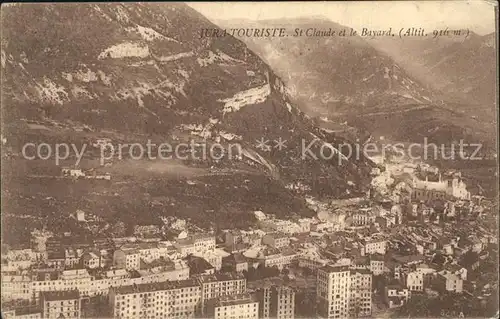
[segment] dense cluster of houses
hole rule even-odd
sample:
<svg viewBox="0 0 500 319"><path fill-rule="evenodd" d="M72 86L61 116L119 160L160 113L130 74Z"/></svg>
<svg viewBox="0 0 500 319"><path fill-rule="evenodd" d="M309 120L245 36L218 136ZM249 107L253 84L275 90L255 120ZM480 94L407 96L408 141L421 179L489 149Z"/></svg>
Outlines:
<svg viewBox="0 0 500 319"><path fill-rule="evenodd" d="M245 318L293 318L296 288L272 285L251 290L247 288L247 277L250 272L260 269L275 269L277 274L292 271L296 276L307 269L315 278L317 315L329 318L372 316L375 292L380 295L387 308L401 307L416 295L437 296L441 294L469 294L475 296L489 293L491 286L480 285L475 279L483 264L498 254L497 235L479 222L492 214L486 199L470 195L458 177L450 182L439 180L435 182L413 180L404 187L397 183L380 199L373 198L373 193L368 193L366 198L339 207L310 198L306 202L318 215L313 218L291 217L283 220L263 211L254 211L256 223L252 230L192 231L188 222L170 217L161 219L166 225L136 225L133 230L134 237L102 237L81 241L64 235L34 231L32 248L2 251L2 300L5 306L5 318L78 318L83 315L86 299L105 298L108 306L102 316L129 318L193 317L198 314L218 318L233 318L236 312L245 314ZM72 217L84 224L89 220L100 222L98 217L79 210ZM165 238L163 230L168 223L171 238ZM68 176L80 176L70 170Z"/></svg>

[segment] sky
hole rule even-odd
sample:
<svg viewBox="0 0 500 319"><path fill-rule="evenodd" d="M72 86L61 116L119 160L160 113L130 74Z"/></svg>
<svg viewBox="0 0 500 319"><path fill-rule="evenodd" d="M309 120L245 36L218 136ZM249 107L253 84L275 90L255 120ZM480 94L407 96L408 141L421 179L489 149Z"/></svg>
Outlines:
<svg viewBox="0 0 500 319"><path fill-rule="evenodd" d="M448 28L466 28L482 35L490 33L495 31L494 1L484 0L473 0L469 1L461 0L457 1L360 1L356 2L344 1L328 2L324 1L310 2L252 2L189 2L190 6L211 20L240 19L258 20L286 18L323 16L333 21L358 30L364 27L376 30L382 30L391 27L398 29L402 28L419 27L435 29Z"/></svg>

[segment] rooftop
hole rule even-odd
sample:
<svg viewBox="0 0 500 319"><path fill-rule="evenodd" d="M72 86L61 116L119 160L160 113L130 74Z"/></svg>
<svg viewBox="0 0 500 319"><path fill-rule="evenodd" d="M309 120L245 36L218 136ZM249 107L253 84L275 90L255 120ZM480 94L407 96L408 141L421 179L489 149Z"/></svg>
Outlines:
<svg viewBox="0 0 500 319"><path fill-rule="evenodd" d="M72 290L68 291L53 291L41 292L42 298L46 301L72 300L80 298L80 294L78 290Z"/></svg>
<svg viewBox="0 0 500 319"><path fill-rule="evenodd" d="M114 270L110 270L106 272L106 277L110 278L114 277L123 276L127 276L129 275L127 271L124 269L116 269Z"/></svg>
<svg viewBox="0 0 500 319"><path fill-rule="evenodd" d="M50 260L61 259L65 259L65 251L63 250L58 250L56 251L51 251L47 253L47 259Z"/></svg>
<svg viewBox="0 0 500 319"><path fill-rule="evenodd" d="M225 262L236 263L243 263L247 262L247 258L243 255L240 253L235 253L223 258Z"/></svg>
<svg viewBox="0 0 500 319"><path fill-rule="evenodd" d="M159 267L161 267L165 269L169 269L171 270L175 269L175 264L172 260L165 258L161 257L158 259L153 260L150 262L145 262L142 258L140 261L140 269L151 269Z"/></svg>
<svg viewBox="0 0 500 319"><path fill-rule="evenodd" d="M320 268L320 270L330 273L339 272L350 271L349 266L339 265L327 265L325 266Z"/></svg>
<svg viewBox="0 0 500 319"><path fill-rule="evenodd" d="M397 256L393 256L393 258L396 262L403 263L410 263L415 262L422 261L425 259L423 255L415 255L401 256L395 255Z"/></svg>
<svg viewBox="0 0 500 319"><path fill-rule="evenodd" d="M416 189L427 190L437 191L442 192L446 192L448 186L446 182L417 182L415 186Z"/></svg>
<svg viewBox="0 0 500 319"><path fill-rule="evenodd" d="M27 315L40 313L40 315L42 311L41 310L38 306L25 306L27 307L23 307L17 308L15 309L15 313L16 317L21 316Z"/></svg>
<svg viewBox="0 0 500 319"><path fill-rule="evenodd" d="M353 269L352 271L351 269L351 274L355 274L357 273L367 275L365 274L370 274L371 276L371 270L367 269Z"/></svg>
<svg viewBox="0 0 500 319"><path fill-rule="evenodd" d="M215 240L215 236L213 234L205 233L207 234L201 233L197 233L199 234L194 234L190 236L191 239L195 241L202 240Z"/></svg>
<svg viewBox="0 0 500 319"><path fill-rule="evenodd" d="M242 274L234 273L223 273L219 274L205 275L198 278L201 284L202 283L214 282L221 281L240 280L244 280L245 278Z"/></svg>
<svg viewBox="0 0 500 319"><path fill-rule="evenodd" d="M122 252L126 255L134 255L139 254L139 250L137 249L120 249L116 251L120 251Z"/></svg>
<svg viewBox="0 0 500 319"><path fill-rule="evenodd" d="M189 287L199 287L195 280L191 279L186 280L176 281L169 281L153 283L149 283L136 285L132 285L117 287L112 288L117 295L128 294L140 293L145 292L150 292L166 290L170 290Z"/></svg>
<svg viewBox="0 0 500 319"><path fill-rule="evenodd" d="M192 275L201 274L205 273L207 270L214 269L214 267L207 261L203 258L194 256L189 256L186 258L190 270L190 274Z"/></svg>
<svg viewBox="0 0 500 319"><path fill-rule="evenodd" d="M283 238L289 238L289 236L281 232L272 232L265 235L266 236L271 236L276 239Z"/></svg>
<svg viewBox="0 0 500 319"><path fill-rule="evenodd" d="M230 295L222 296L218 298L214 301L215 307L221 307L225 306L238 305L252 303L257 302L252 299L250 294L246 293L242 294L236 295Z"/></svg>
<svg viewBox="0 0 500 319"><path fill-rule="evenodd" d="M139 243L127 243L121 246L120 249L125 251L126 250L139 250L154 249L158 247L158 244L156 243L141 242Z"/></svg>
<svg viewBox="0 0 500 319"><path fill-rule="evenodd" d="M444 277L448 280L459 280L460 278L459 276L451 272L445 270L440 272L439 271L439 275L443 276Z"/></svg>

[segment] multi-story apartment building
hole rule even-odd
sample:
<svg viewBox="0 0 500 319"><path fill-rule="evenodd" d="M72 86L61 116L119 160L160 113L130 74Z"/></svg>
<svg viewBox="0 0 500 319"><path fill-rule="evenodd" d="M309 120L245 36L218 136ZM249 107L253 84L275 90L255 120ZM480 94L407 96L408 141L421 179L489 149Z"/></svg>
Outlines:
<svg viewBox="0 0 500 319"><path fill-rule="evenodd" d="M139 251L135 249L119 249L114 252L113 257L113 263L116 267L128 270L136 270L140 269L140 263L141 259Z"/></svg>
<svg viewBox="0 0 500 319"><path fill-rule="evenodd" d="M74 249L70 247L65 249L65 266L69 268L76 266L79 263L82 252L82 250L80 249Z"/></svg>
<svg viewBox="0 0 500 319"><path fill-rule="evenodd" d="M309 256L305 255L307 256L302 256L298 257L298 266L311 269L312 271L316 271L320 268L325 266L328 264L328 260L319 258L314 258L313 256Z"/></svg>
<svg viewBox="0 0 500 319"><path fill-rule="evenodd" d="M386 253L386 248L387 244L386 240L382 239L367 239L369 240L364 240L362 243L362 255L366 255L377 254L385 255Z"/></svg>
<svg viewBox="0 0 500 319"><path fill-rule="evenodd" d="M2 300L9 301L7 300L24 299L29 299L31 296L31 280L29 276L23 275L6 275L2 274L1 278L1 282Z"/></svg>
<svg viewBox="0 0 500 319"><path fill-rule="evenodd" d="M206 251L213 250L216 248L215 236L210 234L196 234L181 240L178 240L175 244L174 242L174 247L178 250L181 256L186 256L192 254L204 254Z"/></svg>
<svg viewBox="0 0 500 319"><path fill-rule="evenodd" d="M350 286L351 286L350 277L350 270L348 266L332 266L328 265L317 270L317 287L318 315L323 318L347 318L349 314Z"/></svg>
<svg viewBox="0 0 500 319"><path fill-rule="evenodd" d="M200 287L194 279L179 281L169 281L156 283L135 285L111 288L109 294L109 301L112 312L114 318L145 318L149 319L168 318L193 318L200 301L201 293Z"/></svg>
<svg viewBox="0 0 500 319"><path fill-rule="evenodd" d="M231 269L231 271L234 271L240 273L244 271L248 271L249 262L248 261L246 257L239 253L235 253L228 256L223 259L223 263L225 267Z"/></svg>
<svg viewBox="0 0 500 319"><path fill-rule="evenodd" d="M90 276L86 269L69 270L65 271L56 279L51 278L44 280L39 280L31 281L30 299L38 299L39 292L44 291L66 291L74 289L78 289L82 296L86 296L90 297L98 295L108 294L110 287L117 287L167 281L183 280L189 278L189 269L184 261L179 260L174 262L170 267L160 269L154 272L144 271L140 270L141 276L132 278L124 269L117 270L113 272L107 272L105 277L98 279Z"/></svg>
<svg viewBox="0 0 500 319"><path fill-rule="evenodd" d="M80 293L76 290L69 291L52 291L42 292L40 295L40 303L43 309L42 313L43 313L42 317L48 319L71 318L79 319L81 315L81 302Z"/></svg>
<svg viewBox="0 0 500 319"><path fill-rule="evenodd" d="M85 252L81 257L81 262L84 267L92 269L99 268L101 259L96 253L92 252Z"/></svg>
<svg viewBox="0 0 500 319"><path fill-rule="evenodd" d="M458 275L446 270L438 272L434 283L434 287L441 292L447 291L451 292L462 293L463 291L463 279Z"/></svg>
<svg viewBox="0 0 500 319"><path fill-rule="evenodd" d="M376 217L375 215L368 211L362 211L355 213L351 216L352 220L352 224L356 226L364 226L372 224L375 221Z"/></svg>
<svg viewBox="0 0 500 319"><path fill-rule="evenodd" d="M406 279L406 287L411 291L423 291L424 287L424 273L419 271L411 271L413 272L409 272L405 275Z"/></svg>
<svg viewBox="0 0 500 319"><path fill-rule="evenodd" d="M382 275L385 271L385 265L384 256L376 254L372 254L370 257L370 269L374 276Z"/></svg>
<svg viewBox="0 0 500 319"><path fill-rule="evenodd" d="M299 227L299 232L304 233L310 232L311 229L312 219L308 218L297 219L297 223Z"/></svg>
<svg viewBox="0 0 500 319"><path fill-rule="evenodd" d="M233 230L225 233L225 246L232 251L241 245L248 246L257 245L261 244L262 239L260 235L255 233L246 232L239 230Z"/></svg>
<svg viewBox="0 0 500 319"><path fill-rule="evenodd" d="M405 288L398 284L394 285L389 285L385 287L384 298L385 302L389 308L394 308L403 306L409 299L410 297L410 291L406 288Z"/></svg>
<svg viewBox="0 0 500 319"><path fill-rule="evenodd" d="M31 282L31 299L36 301L40 296L40 292L63 291L70 291L77 290L81 293L85 295L89 295L90 291L95 287L90 283L94 280L89 274L87 270L83 269L75 269L73 270L68 270L62 271L57 279L47 278L44 280L35 280Z"/></svg>
<svg viewBox="0 0 500 319"><path fill-rule="evenodd" d="M293 234L299 232L300 232L300 230L299 226L295 223L291 221L285 220L281 220L277 219L275 220L267 220L260 222L261 227L267 229L271 229L277 232L289 234Z"/></svg>
<svg viewBox="0 0 500 319"><path fill-rule="evenodd" d="M290 238L286 235L282 233L274 232L275 233L270 233L263 236L262 240L263 244L265 244L269 246L274 248L279 249L290 246Z"/></svg>
<svg viewBox="0 0 500 319"><path fill-rule="evenodd" d="M201 287L201 310L203 314L205 311L205 305L206 301L222 296L239 294L243 294L246 290L246 278L241 274L215 274L211 275L207 275L199 277L198 281Z"/></svg>
<svg viewBox="0 0 500 319"><path fill-rule="evenodd" d="M271 303L271 287L263 287L256 290L254 294L259 303L259 318L262 319L269 319L270 317Z"/></svg>
<svg viewBox="0 0 500 319"><path fill-rule="evenodd" d="M194 235L189 238L193 243L194 245L194 249L196 253L202 253L209 250L214 250L216 247L216 243L215 236L210 234L196 234L198 235Z"/></svg>
<svg viewBox="0 0 500 319"><path fill-rule="evenodd" d="M284 286L276 287L278 286L266 286L258 289L255 293L255 298L259 303L259 318L265 319L274 318L282 319L281 318L293 319L295 312L295 292L292 288Z"/></svg>
<svg viewBox="0 0 500 319"><path fill-rule="evenodd" d="M47 258L46 262L47 266L61 270L65 268L66 265L65 252L66 251L59 249L47 252Z"/></svg>
<svg viewBox="0 0 500 319"><path fill-rule="evenodd" d="M279 253L268 255L262 256L258 256L258 261L262 264L267 267L272 267L276 266L280 270L286 267L291 264L293 260L295 260L297 256L295 252L291 251L284 251Z"/></svg>
<svg viewBox="0 0 500 319"><path fill-rule="evenodd" d="M271 289L270 318L283 319L293 319L295 311L295 292L292 288L284 286L279 287L272 287Z"/></svg>
<svg viewBox="0 0 500 319"><path fill-rule="evenodd" d="M2 310L2 318L5 319L42 319L42 314L41 309L37 306L31 307L33 306L27 306L29 307L25 307L9 310Z"/></svg>
<svg viewBox="0 0 500 319"><path fill-rule="evenodd" d="M212 300L207 305L207 315L216 319L259 319L259 303L251 298L251 296L247 293L242 294L222 296Z"/></svg>
<svg viewBox="0 0 500 319"><path fill-rule="evenodd" d="M356 317L360 317L367 316L371 315L372 305L372 274L370 270L362 269L356 270L351 270L350 277L350 299L349 303L350 315Z"/></svg>
<svg viewBox="0 0 500 319"><path fill-rule="evenodd" d="M144 266L137 272L144 278L148 278L148 282L158 282L167 280L171 280L175 281L188 279L190 274L190 270L185 260L173 260L161 259L149 264L143 264Z"/></svg>
<svg viewBox="0 0 500 319"><path fill-rule="evenodd" d="M199 252L196 252L192 255L203 258L213 266L217 271L221 269L222 265L222 255L218 253L215 249L211 249L213 250L207 250Z"/></svg>
<svg viewBox="0 0 500 319"><path fill-rule="evenodd" d="M187 256L195 253L196 251L195 246L192 240L188 239L183 239L176 241L174 244L174 246L182 257L186 257Z"/></svg>

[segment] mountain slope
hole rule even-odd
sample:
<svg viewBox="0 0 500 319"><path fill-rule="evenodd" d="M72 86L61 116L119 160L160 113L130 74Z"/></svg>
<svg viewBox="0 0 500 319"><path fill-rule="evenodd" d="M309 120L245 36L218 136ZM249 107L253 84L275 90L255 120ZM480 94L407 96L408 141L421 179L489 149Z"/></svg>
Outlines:
<svg viewBox="0 0 500 319"><path fill-rule="evenodd" d="M402 104L429 103L432 99L432 92L428 91L417 82L412 79L396 64L387 56L378 52L362 38L358 36L300 36L280 38L258 38L254 37L242 39L256 52L268 62L289 85L292 92L312 109L320 111L326 105L342 113L346 105L357 105L370 107L389 100ZM330 29L338 31L349 28L322 18L298 18L283 20L242 21L219 21L220 25L226 26L265 27L281 26L291 28L326 30Z"/></svg>
<svg viewBox="0 0 500 319"><path fill-rule="evenodd" d="M349 197L364 193L372 163L365 158L347 159L339 165L336 157L329 160L302 158L301 146L316 140L312 151L317 153L323 145L340 145L346 140L317 129L310 119L292 103L280 78L257 56L248 50L245 44L234 38L199 39L200 28L216 27L196 11L183 4L86 4L11 5L2 8L2 104L3 136L9 149L6 178L1 181L13 191L6 193L6 212L24 211L47 217L47 210L66 212L79 208L114 216L128 216L132 222L163 214L174 214L206 222L205 209L219 215L213 218L223 225L234 219L233 213L264 209L280 214L307 213L303 199L290 190L293 184L305 185L305 192L314 195ZM28 161L21 158L20 150L25 142L75 143L80 144L103 137L111 138L113 142L146 144L147 139L175 144L192 141L223 145L225 155L221 160L192 158L167 161L132 160L119 162L114 158L111 168L95 166L99 151L86 154L85 164L95 169L113 172L113 182L108 186L41 179L33 175L60 174L48 161ZM255 141L262 138L271 141L281 138L287 141L285 150L257 148ZM243 150L241 158L229 158L227 153L232 142L240 143ZM58 204L48 206L45 199L55 197ZM151 208L153 203L159 202L163 208Z"/></svg>
<svg viewBox="0 0 500 319"><path fill-rule="evenodd" d="M471 32L468 37L461 36L452 37L422 38L408 38L397 42L390 39L375 39L370 42L379 49L389 55L406 68L417 78L443 93L448 99L453 98L457 101L466 101L473 105L482 104L494 110L496 82L496 70L493 66L496 60L495 49L495 33L481 36Z"/></svg>
<svg viewBox="0 0 500 319"><path fill-rule="evenodd" d="M399 141L423 142L422 137L426 137L435 142L446 142L451 135L454 140L482 141L494 143L493 125L485 127L462 107L443 100L443 95L411 73L405 66L380 49L373 46L373 41L357 36L308 36L290 37L281 38L264 38L246 37L241 39L272 67L286 82L295 101L304 106L307 113L318 117L322 126L351 138L364 139L366 135L384 136ZM299 18L295 19L251 21L239 20L217 21L222 27L287 27L288 29L345 30L349 33L350 28L320 17L311 19ZM396 46L399 39L391 42Z"/></svg>

